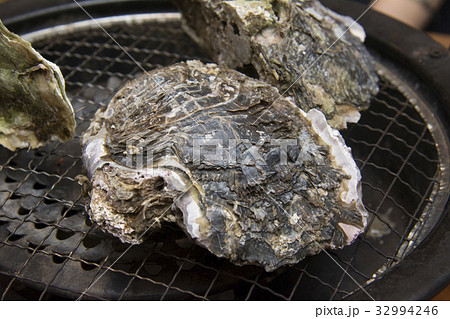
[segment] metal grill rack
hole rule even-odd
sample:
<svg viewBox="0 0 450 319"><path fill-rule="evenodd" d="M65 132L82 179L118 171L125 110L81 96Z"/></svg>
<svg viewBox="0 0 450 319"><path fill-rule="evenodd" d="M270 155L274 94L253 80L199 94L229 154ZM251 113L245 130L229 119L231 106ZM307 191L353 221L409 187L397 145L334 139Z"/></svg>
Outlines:
<svg viewBox="0 0 450 319"><path fill-rule="evenodd" d="M357 125L352 125L343 135L362 171L364 204L371 214L368 230L350 246L338 251L329 251L332 258L323 253L309 258L292 267L284 267L269 274L255 266L237 267L197 246L175 225L166 224L159 233L151 234L144 244L131 247L95 228L90 222L85 209L86 202L76 176L83 173L81 160L80 137L98 108L106 106L119 87L143 70L102 30L92 20L37 32L28 36L37 50L47 58L60 66L66 80L67 90L76 111L77 127L75 140L65 143L53 143L36 150L10 151L0 148L0 283L2 300L19 299L52 300L65 299L124 300L148 299L152 300L341 300L360 287L352 279L364 286L405 257L426 235L429 221L434 221L446 202L441 199L441 194L448 185L447 171L449 158L441 127L428 112L426 103L386 66L386 62L379 58L380 92ZM194 58L209 62L208 55L196 46L181 29L178 14L147 14L99 20L111 36L146 70Z"/></svg>

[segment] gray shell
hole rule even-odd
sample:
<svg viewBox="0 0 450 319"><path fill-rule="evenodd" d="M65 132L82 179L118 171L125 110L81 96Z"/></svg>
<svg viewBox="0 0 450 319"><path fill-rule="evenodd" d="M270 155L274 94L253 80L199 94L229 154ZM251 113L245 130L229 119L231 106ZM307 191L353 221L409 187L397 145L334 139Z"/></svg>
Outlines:
<svg viewBox="0 0 450 319"><path fill-rule="evenodd" d="M45 59L33 49L30 43L22 39L17 35L9 32L0 20L0 144L12 150L30 147L35 148L54 140L66 141L72 138L75 132L75 118L74 111L65 91L65 85L63 76L60 70L56 65Z"/></svg>
<svg viewBox="0 0 450 319"><path fill-rule="evenodd" d="M362 43L365 37L364 29L350 18L341 16L323 6L316 0L262 0L258 1L240 0L174 0L182 14L184 27L188 34L201 45L208 49L216 63L224 64L231 68L254 68L259 78L275 86L282 92L289 89L286 94L293 97L297 105L306 111L312 108L317 108L325 114L331 126L337 129L345 128L348 122L357 122L359 118L359 111L368 107L371 97L378 92L377 77L374 67L375 63Z"/></svg>
<svg viewBox="0 0 450 319"><path fill-rule="evenodd" d="M277 89L263 82L248 77L236 71L196 61L188 61L152 71L129 83L117 93L107 108L98 112L83 138L85 164L92 185L90 207L90 216L101 228L129 243L139 243L145 240L145 233L158 227L162 221L176 222L199 244L218 256L227 258L237 264L258 264L271 271L283 265L296 263L308 255L315 254L326 248L339 248L351 243L366 226L367 214L361 202L360 173L339 133L328 126L322 113L313 109L307 114L294 105L289 99L281 97ZM289 141L283 152L282 141Z"/></svg>

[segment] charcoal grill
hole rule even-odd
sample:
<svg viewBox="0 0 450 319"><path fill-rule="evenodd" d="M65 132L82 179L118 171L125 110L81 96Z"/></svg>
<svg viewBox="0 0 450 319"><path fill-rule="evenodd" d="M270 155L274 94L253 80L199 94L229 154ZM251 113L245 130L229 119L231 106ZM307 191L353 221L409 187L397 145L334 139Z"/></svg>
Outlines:
<svg viewBox="0 0 450 319"><path fill-rule="evenodd" d="M448 209L450 176L449 127L449 55L447 51L421 34L386 17L370 12L361 20L368 33L367 44L376 58L381 90L358 124L352 125L343 134L362 172L364 203L371 215L368 230L350 246L340 250L312 256L292 267L284 267L269 274L257 266L237 267L197 246L175 225L167 224L157 233L153 234L141 245L131 247L104 233L91 224L86 212L86 202L76 176L83 173L81 157L80 137L97 109L106 106L119 87L142 71L140 66L147 70L194 58L209 62L208 54L196 46L180 27L179 15L171 10L167 3L149 1L132 15L103 17L94 22L82 14L84 21L41 28L37 22L50 12L42 12L10 21L9 27L16 32L36 31L25 35L40 53L60 66L65 76L68 94L76 111L77 126L76 137L68 143L53 143L35 150L10 151L0 148L0 292L2 300L58 300L62 299L105 300L322 300L369 299L367 292L376 299L413 299L428 298L449 282L449 224ZM326 1L334 10L357 17L365 8L345 1ZM57 8L60 14L75 11L73 6ZM120 48L118 43L139 63L140 67Z"/></svg>

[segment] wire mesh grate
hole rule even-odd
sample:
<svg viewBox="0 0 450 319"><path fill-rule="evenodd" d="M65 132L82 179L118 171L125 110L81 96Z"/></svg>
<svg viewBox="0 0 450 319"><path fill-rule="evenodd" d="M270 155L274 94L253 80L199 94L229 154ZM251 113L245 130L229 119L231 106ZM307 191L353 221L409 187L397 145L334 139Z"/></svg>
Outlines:
<svg viewBox="0 0 450 319"><path fill-rule="evenodd" d="M0 148L0 285L3 300L26 298L40 300L78 299L111 300L145 299L158 300L340 300L359 287L346 273L364 286L381 268L386 269L402 259L415 239L411 232L422 224L440 181L440 160L436 144L425 122L414 106L387 77L381 79L379 93L368 110L362 113L361 121L343 133L363 174L363 200L371 215L368 230L352 245L340 250L309 257L292 267L284 267L269 274L254 266L237 267L197 246L176 226L168 224L159 232L151 235L142 245L130 247L103 233L92 225L85 211L85 199L75 176L82 173L80 137L98 108L106 106L119 87L142 71L194 58L209 62L208 56L183 33L178 20L154 20L143 23L109 25L107 30L121 46L139 62L139 66L102 30L93 28L69 31L64 35L48 35L32 44L40 53L60 66L66 80L67 91L76 111L77 127L75 140L65 143L53 143L36 150L9 151Z"/></svg>

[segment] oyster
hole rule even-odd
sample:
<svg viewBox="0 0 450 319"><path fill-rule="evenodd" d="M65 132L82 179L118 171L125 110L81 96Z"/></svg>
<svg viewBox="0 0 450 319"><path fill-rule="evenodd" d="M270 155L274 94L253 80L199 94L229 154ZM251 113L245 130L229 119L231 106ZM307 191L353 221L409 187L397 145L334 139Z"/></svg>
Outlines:
<svg viewBox="0 0 450 319"><path fill-rule="evenodd" d="M0 20L0 144L12 150L29 147L35 148L55 139L66 141L73 137L75 129L75 118L73 109L65 91L64 79L58 67L45 59L33 49L30 43L22 39L17 35L9 32Z"/></svg>
<svg viewBox="0 0 450 319"><path fill-rule="evenodd" d="M237 264L258 264L271 271L283 265L296 263L308 255L315 254L326 248L338 248L351 243L365 228L368 215L361 202L360 173L339 132L327 125L324 115L319 110L302 111L270 85L230 69L196 61L188 61L152 71L130 82L117 93L107 108L98 111L82 139L84 161L91 183L89 212L91 219L103 229L127 243L141 243L148 228L155 229L164 221L178 223L190 237L217 256L224 257Z"/></svg>
<svg viewBox="0 0 450 319"><path fill-rule="evenodd" d="M362 27L350 18L339 15L323 6L316 0L229 0L174 0L182 14L183 25L188 34L202 46L208 49L216 63L224 64L231 68L250 68L255 69L259 78L273 85L294 98L297 105L306 111L312 108L317 108L325 114L331 126L337 129L345 128L348 122L356 122L360 119L359 111L368 107L372 96L378 92L377 77L374 68L375 63L364 46L365 33Z"/></svg>

